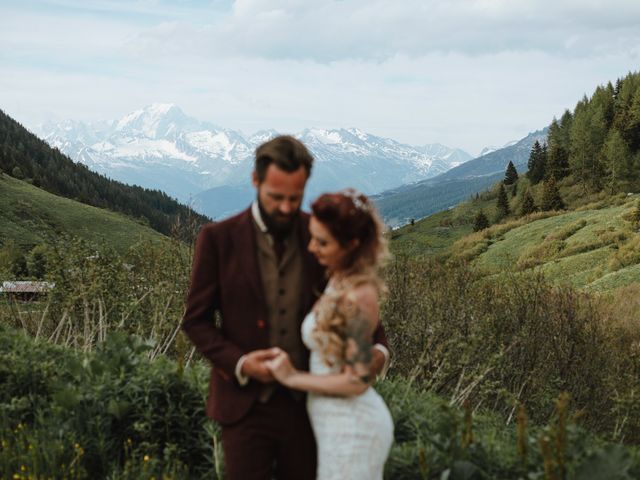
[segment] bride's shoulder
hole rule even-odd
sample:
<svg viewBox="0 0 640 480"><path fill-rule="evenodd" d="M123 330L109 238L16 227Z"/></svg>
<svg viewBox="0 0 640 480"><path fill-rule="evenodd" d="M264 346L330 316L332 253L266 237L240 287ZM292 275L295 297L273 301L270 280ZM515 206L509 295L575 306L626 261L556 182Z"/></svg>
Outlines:
<svg viewBox="0 0 640 480"><path fill-rule="evenodd" d="M379 291L376 284L372 282L360 282L345 290L344 294L347 300L348 300L356 306L358 310L365 314L366 318L377 319L379 310Z"/></svg>

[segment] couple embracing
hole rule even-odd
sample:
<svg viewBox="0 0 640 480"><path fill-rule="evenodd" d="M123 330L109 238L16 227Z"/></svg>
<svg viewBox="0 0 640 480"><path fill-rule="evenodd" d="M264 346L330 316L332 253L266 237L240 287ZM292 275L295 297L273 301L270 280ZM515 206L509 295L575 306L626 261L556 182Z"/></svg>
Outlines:
<svg viewBox="0 0 640 480"><path fill-rule="evenodd" d="M291 136L280 136L257 147L253 180L258 196L249 209L219 223L204 226L198 236L183 328L200 353L212 363L207 414L221 425L226 477L233 480L380 479L393 437L393 423L385 403L370 385L372 379L386 369L389 358L385 335L379 320L379 297L384 287L376 271L387 252L380 219L368 198L352 190L323 194L313 202L311 217L300 210L306 183L311 173L313 158L303 144Z"/></svg>

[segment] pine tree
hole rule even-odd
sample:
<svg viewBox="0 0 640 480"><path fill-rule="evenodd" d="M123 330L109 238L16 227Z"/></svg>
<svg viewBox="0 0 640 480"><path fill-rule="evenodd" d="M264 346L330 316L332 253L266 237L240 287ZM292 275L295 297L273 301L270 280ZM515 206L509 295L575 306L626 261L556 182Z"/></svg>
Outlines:
<svg viewBox="0 0 640 480"><path fill-rule="evenodd" d="M609 133L603 149L603 156L606 168L608 183L612 190L616 190L619 182L632 179L633 173L633 166L631 154L621 134L613 127Z"/></svg>
<svg viewBox="0 0 640 480"><path fill-rule="evenodd" d="M539 142L537 139L532 148L528 162L528 169L527 176L532 184L537 184L543 179L545 170L546 156Z"/></svg>
<svg viewBox="0 0 640 480"><path fill-rule="evenodd" d="M633 151L638 151L640 148L640 88L637 88L630 106L627 119L624 126L624 135L627 143Z"/></svg>
<svg viewBox="0 0 640 480"><path fill-rule="evenodd" d="M518 174L516 169L512 161L511 162L510 160L505 173L505 179L504 177L503 183L506 185L511 185L518 181Z"/></svg>
<svg viewBox="0 0 640 480"><path fill-rule="evenodd" d="M537 210L534 199L529 190L526 190L523 198L523 202L521 206L521 210L520 212L522 216L530 214Z"/></svg>
<svg viewBox="0 0 640 480"><path fill-rule="evenodd" d="M503 183L500 183L499 186L497 201L496 208L497 206L498 218L500 219L508 215L509 215L510 211L509 204L505 189Z"/></svg>
<svg viewBox="0 0 640 480"><path fill-rule="evenodd" d="M476 215L474 219L473 231L476 232L483 230L489 227L490 225L489 221L487 217L481 209Z"/></svg>
<svg viewBox="0 0 640 480"><path fill-rule="evenodd" d="M565 208L565 206L560 194L555 178L552 176L544 182L542 199L541 204L541 210L545 211L556 210L561 210Z"/></svg>
<svg viewBox="0 0 640 480"><path fill-rule="evenodd" d="M545 178L553 176L557 179L561 179L568 175L569 170L568 157L568 152L563 146L563 133L564 133L556 119L554 118L549 128L548 141L548 152L545 171ZM563 115L563 119L567 118Z"/></svg>

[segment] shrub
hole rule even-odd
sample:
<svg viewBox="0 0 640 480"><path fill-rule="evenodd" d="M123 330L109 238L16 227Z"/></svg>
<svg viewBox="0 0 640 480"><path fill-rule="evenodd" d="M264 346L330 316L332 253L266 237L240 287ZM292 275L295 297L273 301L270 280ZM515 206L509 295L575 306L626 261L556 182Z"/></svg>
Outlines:
<svg viewBox="0 0 640 480"><path fill-rule="evenodd" d="M551 400L564 390L571 392L576 409L584 409L584 423L598 431L612 434L616 424L624 421L624 437L640 441L640 419L634 420L613 412L617 395L639 389L640 381L627 378L622 382L618 373L631 361L639 369L640 359L629 344L620 344L609 330L607 316L599 310L598 299L563 286L553 286L538 273L496 276L484 279L465 264L444 264L427 261L397 262L388 271L390 294L383 307L383 317L394 351L393 372L410 378L419 386L443 395L459 405L467 400L476 405L488 405L507 419L513 419L515 401L526 403L535 422L547 421Z"/></svg>

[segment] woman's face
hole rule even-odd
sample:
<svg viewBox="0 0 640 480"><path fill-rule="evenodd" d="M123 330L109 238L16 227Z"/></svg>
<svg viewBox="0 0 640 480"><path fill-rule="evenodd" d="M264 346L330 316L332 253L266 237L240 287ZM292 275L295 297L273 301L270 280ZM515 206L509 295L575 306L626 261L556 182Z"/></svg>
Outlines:
<svg viewBox="0 0 640 480"><path fill-rule="evenodd" d="M349 250L341 246L337 239L331 233L329 229L314 216L310 218L309 228L311 239L309 243L308 250L315 255L319 263L324 266L333 271L338 270Z"/></svg>

